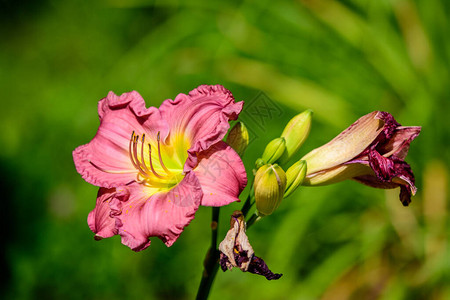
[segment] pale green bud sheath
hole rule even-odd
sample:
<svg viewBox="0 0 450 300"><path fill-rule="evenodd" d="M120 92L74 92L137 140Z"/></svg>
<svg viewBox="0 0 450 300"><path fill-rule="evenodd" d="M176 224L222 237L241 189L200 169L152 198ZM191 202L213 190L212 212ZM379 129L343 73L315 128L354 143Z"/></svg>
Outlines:
<svg viewBox="0 0 450 300"><path fill-rule="evenodd" d="M282 156L285 151L286 147L286 142L284 138L280 137L275 139L268 143L263 153L262 158L263 161L268 164L271 164L275 162Z"/></svg>
<svg viewBox="0 0 450 300"><path fill-rule="evenodd" d="M247 129L243 122L237 122L230 131L226 139L226 143L229 145L242 157L249 143L249 134Z"/></svg>
<svg viewBox="0 0 450 300"><path fill-rule="evenodd" d="M272 214L279 206L283 198L286 187L286 181L287 183L286 175L282 168L276 164L272 165L266 164L259 169L255 175L254 188L256 207L259 216L263 217Z"/></svg>
<svg viewBox="0 0 450 300"><path fill-rule="evenodd" d="M302 160L300 160L293 164L286 172L287 182L286 187L286 191L284 195L284 198L288 197L291 193L292 193L302 184L304 179L305 179L307 170L307 165L306 161Z"/></svg>
<svg viewBox="0 0 450 300"><path fill-rule="evenodd" d="M304 142L308 136L310 130L313 111L310 108L292 118L288 123L285 128L280 137L284 137L286 141L286 149L285 151L279 160L280 164L284 164L288 162L291 157L297 152Z"/></svg>

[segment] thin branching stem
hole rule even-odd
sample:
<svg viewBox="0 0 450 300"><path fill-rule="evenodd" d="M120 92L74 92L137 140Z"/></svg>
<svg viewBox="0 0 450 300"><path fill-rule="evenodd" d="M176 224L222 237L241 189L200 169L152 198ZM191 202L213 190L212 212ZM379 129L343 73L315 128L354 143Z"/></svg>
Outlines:
<svg viewBox="0 0 450 300"><path fill-rule="evenodd" d="M196 299L199 300L205 300L207 299L216 274L218 270L219 264L219 251L217 248L217 236L220 207L213 207L212 210L211 235L211 244L204 261L204 269L201 280Z"/></svg>

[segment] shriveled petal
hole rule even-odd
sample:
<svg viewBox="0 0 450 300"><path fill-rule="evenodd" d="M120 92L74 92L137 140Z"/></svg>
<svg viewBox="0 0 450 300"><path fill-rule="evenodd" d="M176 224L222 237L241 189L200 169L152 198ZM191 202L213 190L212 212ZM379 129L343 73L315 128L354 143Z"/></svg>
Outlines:
<svg viewBox="0 0 450 300"><path fill-rule="evenodd" d="M381 155L375 150L371 150L368 155L369 159L369 164L372 169L375 173L378 178L382 181L388 181L396 175L395 172L395 164L393 160L389 158L385 157Z"/></svg>
<svg viewBox="0 0 450 300"><path fill-rule="evenodd" d="M370 145L376 140L378 136L383 130L384 121L377 117L378 111L375 111L371 113L363 116L328 143L320 147L313 150L300 159L307 161L309 174L322 170L331 168L348 161L356 157L360 154Z"/></svg>
<svg viewBox="0 0 450 300"><path fill-rule="evenodd" d="M414 186L414 176L410 166L404 160L399 158L395 156L388 157L388 158L381 155L375 150L371 150L369 154L369 164L372 169L379 180L384 181L392 181L393 178L397 177L402 178L403 181L408 182L409 185Z"/></svg>
<svg viewBox="0 0 450 300"><path fill-rule="evenodd" d="M378 143L382 143L390 139L394 133L396 128L400 126L401 126L390 113L381 111L378 111L375 117L376 118L382 120L384 124L383 129L379 136L377 138L375 142Z"/></svg>
<svg viewBox="0 0 450 300"><path fill-rule="evenodd" d="M400 200L404 206L408 206L411 201L411 196L416 194L417 189L415 185L415 180L414 175L410 166L405 161L394 158L394 160L397 160L395 165L396 175L392 180L394 182L399 184L401 189L400 194Z"/></svg>
<svg viewBox="0 0 450 300"><path fill-rule="evenodd" d="M145 108L145 103L143 99L136 91L118 96L110 92L107 97L101 100L98 105L98 110L100 121L100 125L97 134L90 143L80 146L73 151L73 155L75 166L77 170L87 182L97 186L109 188L126 184L136 179L137 173L131 162L129 154L129 143L133 130L138 134L145 133L150 139L156 139L157 132L161 132L161 136L165 137L168 133L168 125L161 117L160 112L155 107Z"/></svg>
<svg viewBox="0 0 450 300"><path fill-rule="evenodd" d="M228 120L235 120L242 109L243 102L235 103L234 98L229 90L220 85L209 86L207 85L202 85L187 94L180 94L173 100L165 100L160 107L162 117L169 123L170 129L170 139L175 139L180 135L186 135L190 141L191 148L189 150L190 154L185 166L185 172L197 165L196 154L207 149L212 145L223 139L229 128Z"/></svg>
<svg viewBox="0 0 450 300"><path fill-rule="evenodd" d="M194 173L189 172L178 185L166 192L159 192L141 184L133 183L127 187L130 195L127 201L115 201L112 205L122 212L116 216L116 225L122 238L122 243L135 251L142 251L150 245L149 237L155 236L161 239L167 246L171 246L194 217L200 203L202 195L200 185Z"/></svg>
<svg viewBox="0 0 450 300"><path fill-rule="evenodd" d="M393 189L398 187L400 185L393 182L382 181L377 178L374 174L370 175L365 175L354 177L353 179L358 182L374 188L385 189Z"/></svg>
<svg viewBox="0 0 450 300"><path fill-rule="evenodd" d="M411 202L411 195L415 195L416 191L414 175L409 164L402 159L395 156L385 157L376 151L378 150L371 149L368 156L369 165L375 176L365 176L360 177L356 176L356 180L368 185L380 188L391 188L401 186L400 200L405 207Z"/></svg>
<svg viewBox="0 0 450 300"><path fill-rule="evenodd" d="M107 238L117 234L118 232L115 226L115 220L111 214L110 202L116 194L116 189L114 188L108 189L104 188L100 188L98 192L97 200L95 208L89 213L88 218L88 224L90 228L95 234L95 239L99 240L103 238Z"/></svg>
<svg viewBox="0 0 450 300"><path fill-rule="evenodd" d="M248 272L255 274L264 276L267 280L276 280L283 276L282 275L282 274L273 273L269 268L263 259L253 255L253 256L249 265Z"/></svg>
<svg viewBox="0 0 450 300"><path fill-rule="evenodd" d="M239 201L238 197L247 184L247 180L245 168L238 154L229 146L223 142L219 142L212 146L206 151L201 152L198 157L199 162L197 167L193 170L199 181L204 194L201 203L204 206L223 206L235 201Z"/></svg>
<svg viewBox="0 0 450 300"><path fill-rule="evenodd" d="M411 143L419 134L422 128L418 126L401 126L396 128L392 136L386 144L380 145L377 149L382 155L388 157L393 155L401 159L405 159L409 149Z"/></svg>
<svg viewBox="0 0 450 300"><path fill-rule="evenodd" d="M411 171L408 164L407 167L403 165L396 168L403 168L403 171L397 176L388 181L383 181L378 178L375 174L358 176L353 178L354 180L364 184L375 188L388 189L392 189L400 187L400 192L399 197L401 202L404 206L408 206L411 201L411 196L416 194L417 189L414 184L414 176Z"/></svg>

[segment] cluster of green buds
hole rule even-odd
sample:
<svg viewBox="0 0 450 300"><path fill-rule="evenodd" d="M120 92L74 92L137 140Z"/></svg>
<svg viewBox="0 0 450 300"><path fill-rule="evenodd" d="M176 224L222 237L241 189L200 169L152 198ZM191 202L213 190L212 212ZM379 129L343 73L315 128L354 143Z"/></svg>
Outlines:
<svg viewBox="0 0 450 300"><path fill-rule="evenodd" d="M298 151L306 139L309 133L311 125L312 110L307 110L292 118L286 126L280 137L274 139L267 144L261 158L257 159L256 163L254 187L255 198L257 213L259 217L270 215L277 209L283 199L292 194L302 183L306 175L307 167L305 160L298 161L291 165L285 173L282 167L286 165L289 161Z"/></svg>

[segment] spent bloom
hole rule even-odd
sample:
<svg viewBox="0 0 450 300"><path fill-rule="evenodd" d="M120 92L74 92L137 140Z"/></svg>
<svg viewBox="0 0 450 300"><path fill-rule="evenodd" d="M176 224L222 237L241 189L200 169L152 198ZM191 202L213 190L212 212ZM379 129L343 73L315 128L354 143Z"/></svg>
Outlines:
<svg viewBox="0 0 450 300"><path fill-rule="evenodd" d="M254 255L253 249L249 242L246 232L246 227L243 215L241 211L234 211L231 217L230 224L230 228L224 240L219 244L220 258L220 263L222 271L230 270L235 267L239 268L243 271L265 276L267 280L273 280L278 279L283 275L274 273L270 270L264 260Z"/></svg>
<svg viewBox="0 0 450 300"><path fill-rule="evenodd" d="M243 102L236 103L230 91L219 85L213 86L202 85L188 94L180 94L173 100L165 100L158 109L154 107L146 108L143 98L135 91L118 96L111 92L98 105L100 124L97 133L91 142L75 149L73 153L74 162L77 170L87 182L100 187L95 208L88 216L88 224L97 239L107 238L117 234L121 236L122 243L137 251L143 250L150 245L149 237L155 236L161 239L167 246L171 246L194 217L199 205L212 206L222 206L238 200L238 196L245 186L247 181L245 170L240 157L232 148L222 141L229 128L228 121L236 119L242 108Z"/></svg>
<svg viewBox="0 0 450 300"><path fill-rule="evenodd" d="M400 199L403 205L407 206L411 201L411 195L416 194L415 179L410 166L404 160L408 152L411 141L419 135L421 127L417 126L401 126L388 112L375 111L362 117L328 143L307 154L301 159L307 161L307 175L302 185L321 185L333 183L348 179L352 179L373 187L387 189L400 187Z"/></svg>

